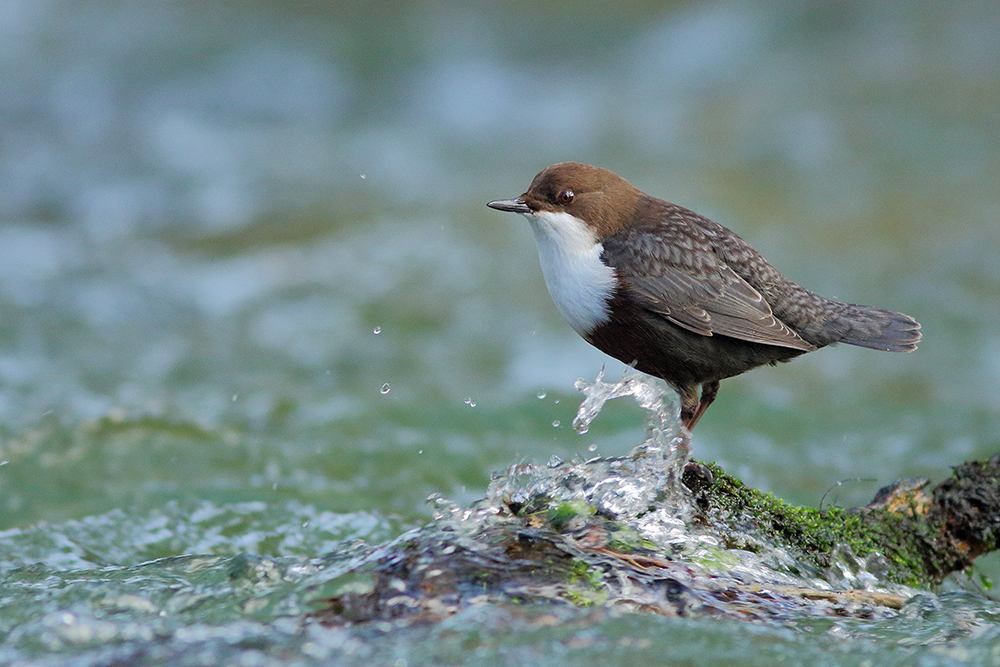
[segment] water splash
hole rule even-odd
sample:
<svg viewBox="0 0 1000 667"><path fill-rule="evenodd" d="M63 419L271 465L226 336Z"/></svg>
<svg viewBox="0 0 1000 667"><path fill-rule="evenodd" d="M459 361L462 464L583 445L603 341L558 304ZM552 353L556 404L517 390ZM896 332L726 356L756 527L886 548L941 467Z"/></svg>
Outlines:
<svg viewBox="0 0 1000 667"><path fill-rule="evenodd" d="M671 531L683 528L683 517L688 515L690 493L680 483L681 472L689 454L687 432L682 430L668 388L652 378L632 371L626 372L620 381L613 383L604 382L602 370L593 382L578 380L575 386L585 395L572 425L578 433L585 433L607 401L629 395L648 412L646 438L625 456L606 459L596 457L583 461L564 462L551 459L545 466L528 463L515 464L503 475L495 476L487 495L488 499L518 506L530 505L542 499L549 503L584 503L600 514L622 520L648 515L654 519L646 521L651 538L662 539Z"/></svg>
<svg viewBox="0 0 1000 667"><path fill-rule="evenodd" d="M604 369L603 367L594 382L590 383L579 378L574 385L577 390L584 393L585 397L573 421L573 429L584 435L589 429L589 425L601 410L607 401L624 396L633 396L640 407L650 412L648 427L666 431L675 426L677 420L674 411L668 411L664 403L664 396L668 396L668 389L661 383L647 375L626 371L621 380L612 384L603 381Z"/></svg>
<svg viewBox="0 0 1000 667"><path fill-rule="evenodd" d="M630 395L648 413L646 438L623 457L566 461L554 455L546 463L520 462L493 476L485 497L465 507L436 493L428 499L435 519L430 525L412 530L355 562L323 617L333 626L365 620L391 620L406 616L421 618L460 614L465 605L530 600L602 605L614 608L692 617L702 615L796 623L805 616L858 617L867 620L889 619L912 593L877 576L885 568L879 556L857 559L847 547L837 546L828 569L800 559L795 551L774 544L749 521L732 530L711 524L705 497L681 483L688 457L690 433L680 425L676 402L664 384L629 370L617 383L604 382L603 370L593 382L576 382L584 396L573 424L577 432L585 432L608 400ZM359 570L375 572L366 589L354 590Z"/></svg>

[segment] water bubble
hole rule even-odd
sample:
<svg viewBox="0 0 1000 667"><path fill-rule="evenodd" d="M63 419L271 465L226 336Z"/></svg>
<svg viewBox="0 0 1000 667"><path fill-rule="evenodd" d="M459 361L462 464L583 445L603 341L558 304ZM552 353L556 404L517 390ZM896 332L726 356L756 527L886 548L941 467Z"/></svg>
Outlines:
<svg viewBox="0 0 1000 667"><path fill-rule="evenodd" d="M376 326L373 331L374 334L377 335L381 333L381 328L380 326Z"/></svg>
<svg viewBox="0 0 1000 667"><path fill-rule="evenodd" d="M552 426L557 428L559 427L561 423L560 420L555 420L552 422Z"/></svg>
<svg viewBox="0 0 1000 667"><path fill-rule="evenodd" d="M476 403L470 398L472 397L469 397L464 400L464 403L470 406L471 407L476 407Z"/></svg>
<svg viewBox="0 0 1000 667"><path fill-rule="evenodd" d="M587 450L590 452L594 452L597 450L597 446L596 444L592 444L588 446Z"/></svg>
<svg viewBox="0 0 1000 667"><path fill-rule="evenodd" d="M390 387L389 383L384 383L380 389L380 393L384 395L388 393L390 391Z"/></svg>
<svg viewBox="0 0 1000 667"><path fill-rule="evenodd" d="M554 404L559 404L560 400L559 399L555 399L554 402Z"/></svg>
<svg viewBox="0 0 1000 667"><path fill-rule="evenodd" d="M547 464L549 468L555 468L563 464L563 462L561 458L555 455L552 455L549 460Z"/></svg>
<svg viewBox="0 0 1000 667"><path fill-rule="evenodd" d="M537 397L539 400L546 398L547 394L544 390L538 392Z"/></svg>
<svg viewBox="0 0 1000 667"><path fill-rule="evenodd" d="M363 180L367 179L366 178L366 174L362 173L361 175L360 173L360 178Z"/></svg>
<svg viewBox="0 0 1000 667"><path fill-rule="evenodd" d="M238 397L238 394L234 394L232 397L232 401L234 402L237 401Z"/></svg>

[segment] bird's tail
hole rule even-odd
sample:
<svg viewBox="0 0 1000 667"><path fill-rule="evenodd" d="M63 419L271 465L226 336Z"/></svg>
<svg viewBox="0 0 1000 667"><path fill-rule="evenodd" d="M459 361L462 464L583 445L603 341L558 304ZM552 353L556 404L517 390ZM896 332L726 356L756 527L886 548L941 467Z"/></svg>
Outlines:
<svg viewBox="0 0 1000 667"><path fill-rule="evenodd" d="M912 317L901 313L870 306L853 304L839 304L838 312L825 323L824 329L834 339L830 342L839 342L883 351L908 352L915 350L921 337L920 326Z"/></svg>

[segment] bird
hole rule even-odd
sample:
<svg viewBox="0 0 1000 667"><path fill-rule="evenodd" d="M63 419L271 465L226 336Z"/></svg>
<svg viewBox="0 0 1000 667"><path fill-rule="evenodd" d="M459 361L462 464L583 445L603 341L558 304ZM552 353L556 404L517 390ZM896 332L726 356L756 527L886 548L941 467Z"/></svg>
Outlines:
<svg viewBox="0 0 1000 667"><path fill-rule="evenodd" d="M920 324L909 315L872 306L838 302L809 291L782 275L742 238L724 226L690 210L648 195L611 170L575 162L562 162L542 169L520 197L487 202L490 209L521 214L528 220L536 242L542 273L555 306L572 328L591 345L642 372L663 379L680 397L680 421L690 432L716 398L722 380L766 364L774 365L838 342L882 351L911 352L921 337Z"/></svg>

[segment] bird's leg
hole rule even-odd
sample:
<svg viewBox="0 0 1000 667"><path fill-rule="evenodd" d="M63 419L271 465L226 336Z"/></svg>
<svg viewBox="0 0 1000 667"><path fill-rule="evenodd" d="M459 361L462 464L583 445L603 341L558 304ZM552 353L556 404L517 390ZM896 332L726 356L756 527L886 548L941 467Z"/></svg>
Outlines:
<svg viewBox="0 0 1000 667"><path fill-rule="evenodd" d="M689 431L693 429L696 424L701 417L714 400L720 387L720 381L715 381L702 384L700 400L695 398L695 391L691 391L691 401L688 400L687 391L682 396L682 406L681 417L685 426ZM685 419L685 409L688 408L687 419ZM696 400L698 402L694 405L690 405Z"/></svg>
<svg viewBox="0 0 1000 667"><path fill-rule="evenodd" d="M681 403L680 415L680 419L683 425L690 430L697 419L695 416L699 408L698 385L695 384L676 388L679 394Z"/></svg>

